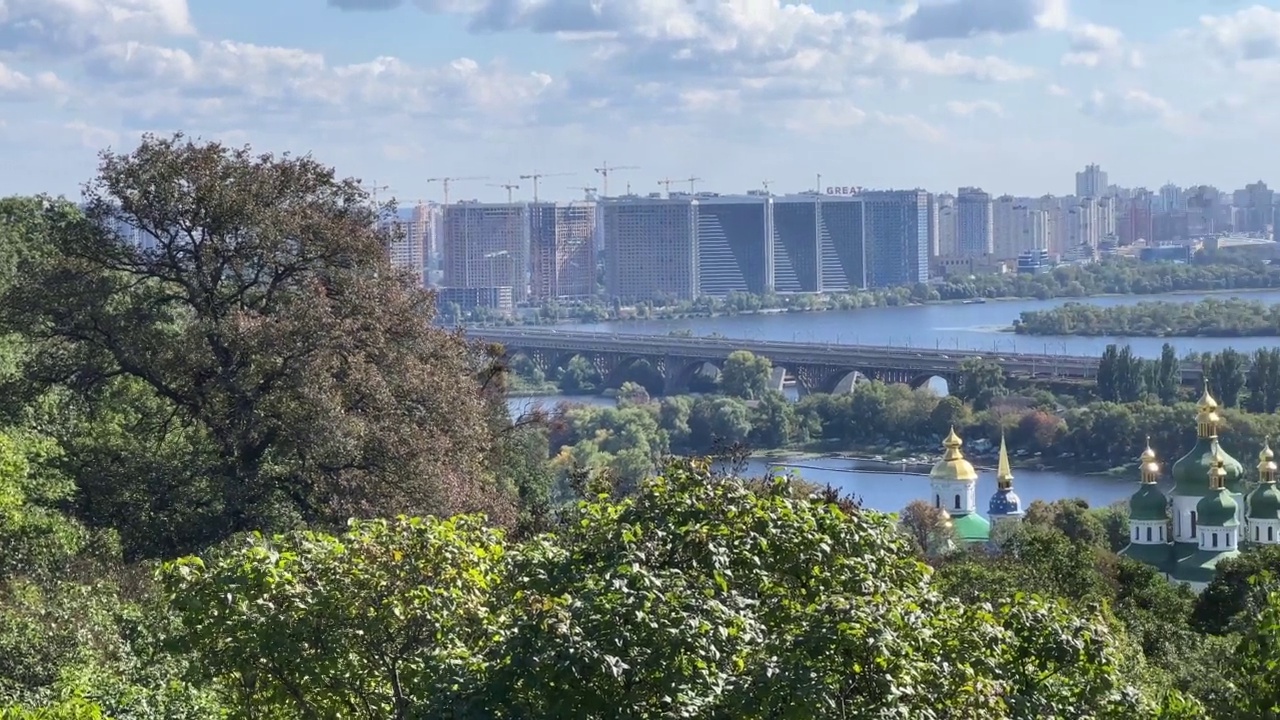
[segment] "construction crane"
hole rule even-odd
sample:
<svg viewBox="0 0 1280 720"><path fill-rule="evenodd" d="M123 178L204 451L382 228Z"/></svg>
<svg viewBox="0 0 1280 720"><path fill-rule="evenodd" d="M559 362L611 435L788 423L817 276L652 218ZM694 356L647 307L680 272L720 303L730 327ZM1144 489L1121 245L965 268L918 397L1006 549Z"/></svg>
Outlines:
<svg viewBox="0 0 1280 720"><path fill-rule="evenodd" d="M500 187L506 189L508 197L508 204L513 203L513 190L519 189L521 185L515 184L489 184L490 187Z"/></svg>
<svg viewBox="0 0 1280 720"><path fill-rule="evenodd" d="M675 182L679 182L669 178L665 178L658 181L658 184L664 186L665 189L668 196L670 196L670 191L671 185Z"/></svg>
<svg viewBox="0 0 1280 720"><path fill-rule="evenodd" d="M683 180L683 181L688 182L690 186L690 194L695 194L695 183L701 180L701 178L692 176Z"/></svg>
<svg viewBox="0 0 1280 720"><path fill-rule="evenodd" d="M639 169L639 166L610 166L605 160L600 167L593 168L595 172L601 175L602 179L603 196L608 197L609 191L609 177L610 173L619 170Z"/></svg>
<svg viewBox="0 0 1280 720"><path fill-rule="evenodd" d="M598 188L589 186L569 186L569 189L573 189L582 190L585 195L585 199L590 200L592 195L598 191Z"/></svg>
<svg viewBox="0 0 1280 720"><path fill-rule="evenodd" d="M430 183L438 182L442 184L444 204L447 205L449 202L449 191L450 183L454 181L487 180L489 177L475 176L470 176L466 177L446 177L428 178L425 182Z"/></svg>
<svg viewBox="0 0 1280 720"><path fill-rule="evenodd" d="M543 178L558 177L564 177L572 175L572 173L536 173L524 175L520 175L518 179L525 180L532 180L533 202L538 203L538 196L539 180Z"/></svg>
<svg viewBox="0 0 1280 720"><path fill-rule="evenodd" d="M762 184L765 194L769 194L770 190L770 186L774 183L770 180L762 180Z"/></svg>
<svg viewBox="0 0 1280 720"><path fill-rule="evenodd" d="M375 205L377 204L378 194L381 191L389 190L391 186L385 185L379 185L375 184L361 187L363 189L370 193L371 199Z"/></svg>

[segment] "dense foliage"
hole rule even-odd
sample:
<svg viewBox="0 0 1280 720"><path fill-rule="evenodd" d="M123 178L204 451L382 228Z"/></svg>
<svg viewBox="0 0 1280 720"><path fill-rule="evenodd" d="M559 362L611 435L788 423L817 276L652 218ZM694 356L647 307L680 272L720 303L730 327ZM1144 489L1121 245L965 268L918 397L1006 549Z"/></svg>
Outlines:
<svg viewBox="0 0 1280 720"><path fill-rule="evenodd" d="M1280 306L1236 298L1209 298L1194 302L1157 301L1105 306L1073 302L1051 309L1035 311L1024 311L1013 327L1017 333L1035 335L1136 336L1200 336L1219 337L1280 336Z"/></svg>
<svg viewBox="0 0 1280 720"><path fill-rule="evenodd" d="M1185 412L1150 402L1064 410L1042 393L1031 416L1003 415L1010 388L990 363L966 364L955 398L873 383L792 405L768 388L769 363L741 353L711 382L712 395L651 401L640 383L622 387L617 408L564 409L549 421L512 424L502 401L508 375L492 361L502 353L432 327L432 297L414 291L386 266L374 212L357 185L308 160L264 157L179 138L149 138L131 155L107 154L84 209L53 199L0 200L0 531L0 720L413 719L888 718L1243 718L1276 713L1277 554L1251 553L1228 565L1201 600L1111 553L1127 538L1124 512L1067 502L1032 505L1024 527L1002 528L989 548L954 548L940 515L916 508L896 518L789 478L742 479L667 453L696 453L729 437L755 443L935 440L948 425L1021 428L1051 443L1122 444L1141 434L1116 421L1082 420L1089 413L1168 412L1184 430ZM122 221L151 240L140 248L121 236ZM1227 412L1229 422L1269 417Z"/></svg>

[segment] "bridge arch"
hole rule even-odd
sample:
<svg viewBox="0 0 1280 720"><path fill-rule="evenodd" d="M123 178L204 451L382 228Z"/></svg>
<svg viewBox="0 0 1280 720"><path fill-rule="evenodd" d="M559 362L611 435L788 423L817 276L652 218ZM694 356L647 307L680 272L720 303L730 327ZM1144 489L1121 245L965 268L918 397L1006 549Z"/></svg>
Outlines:
<svg viewBox="0 0 1280 720"><path fill-rule="evenodd" d="M852 368L843 368L825 375L815 388L811 388L810 391L828 394L843 394L852 392L856 384L869 381L875 378L873 374L862 369Z"/></svg>
<svg viewBox="0 0 1280 720"><path fill-rule="evenodd" d="M651 357L641 356L629 356L618 361L615 367L602 379L601 389L617 389L628 381L636 382L645 388L651 396L662 394L666 386L665 370L664 363Z"/></svg>
<svg viewBox="0 0 1280 720"><path fill-rule="evenodd" d="M945 396L950 394L954 391L956 383L956 378L947 374L935 373L922 373L913 377L909 385L912 389L918 389L928 387L940 396Z"/></svg>
<svg viewBox="0 0 1280 720"><path fill-rule="evenodd" d="M667 369L664 394L671 395L692 392L710 392L714 390L714 385L720 374L722 361L699 359L683 362Z"/></svg>

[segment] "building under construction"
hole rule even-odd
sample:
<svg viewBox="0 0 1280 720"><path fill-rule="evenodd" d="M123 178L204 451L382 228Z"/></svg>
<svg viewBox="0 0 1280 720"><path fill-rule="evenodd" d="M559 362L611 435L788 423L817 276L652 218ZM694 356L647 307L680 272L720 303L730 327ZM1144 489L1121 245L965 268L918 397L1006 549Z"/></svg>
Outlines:
<svg viewBox="0 0 1280 720"><path fill-rule="evenodd" d="M460 202L444 207L442 241L443 286L453 288L485 289L490 288L511 288L511 299L518 304L528 299L528 277L530 237L529 206L525 204L507 204Z"/></svg>
<svg viewBox="0 0 1280 720"><path fill-rule="evenodd" d="M595 241L597 221L595 202L571 202L566 203L535 203L528 206L530 234L531 273L530 282L530 299L537 302L554 300L583 299L597 295L597 266Z"/></svg>

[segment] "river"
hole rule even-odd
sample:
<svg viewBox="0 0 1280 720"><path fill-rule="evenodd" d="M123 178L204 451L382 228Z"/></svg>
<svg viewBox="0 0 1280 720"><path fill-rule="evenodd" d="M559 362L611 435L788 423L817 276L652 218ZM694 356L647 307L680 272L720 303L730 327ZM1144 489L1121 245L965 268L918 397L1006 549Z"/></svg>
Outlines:
<svg viewBox="0 0 1280 720"><path fill-rule="evenodd" d="M929 495L929 480L921 474L928 468L903 468L899 465L857 460L849 458L798 456L794 459L754 458L747 463L746 474L753 477L774 473L794 472L807 481L821 486L830 485L843 493L860 497L865 506L882 511L899 511L914 499L927 499ZM1126 498L1136 490L1137 476L1135 466L1134 477L1130 479L1042 470L1015 469L1015 488L1025 507L1037 499L1048 501L1076 497L1083 498L1093 507L1101 507ZM612 406L613 400L591 397L579 398L545 397L541 398L512 398L508 403L515 415L538 405L548 408L561 401ZM985 516L987 502L996 489L993 468L980 469L980 479L977 486L979 509Z"/></svg>
<svg viewBox="0 0 1280 720"><path fill-rule="evenodd" d="M995 300L982 304L945 303L899 307L878 307L853 310L804 313L778 313L666 320L616 321L566 326L565 331L615 333L665 334L686 329L699 336L717 333L726 337L758 340L856 344L937 349L957 349L1075 355L1099 355L1108 343L1129 344L1138 355L1157 358L1165 341L1175 345L1180 356L1189 351L1218 351L1229 345L1243 352L1280 345L1280 338L1257 337L1237 338L1186 338L1043 336L1019 336L1006 331L1022 312L1049 309L1074 301L1103 306L1132 305L1143 301L1194 302L1210 297L1221 299L1236 297L1271 304L1280 303L1280 290L1220 292L1135 296L1111 296L1080 299L1024 300Z"/></svg>

